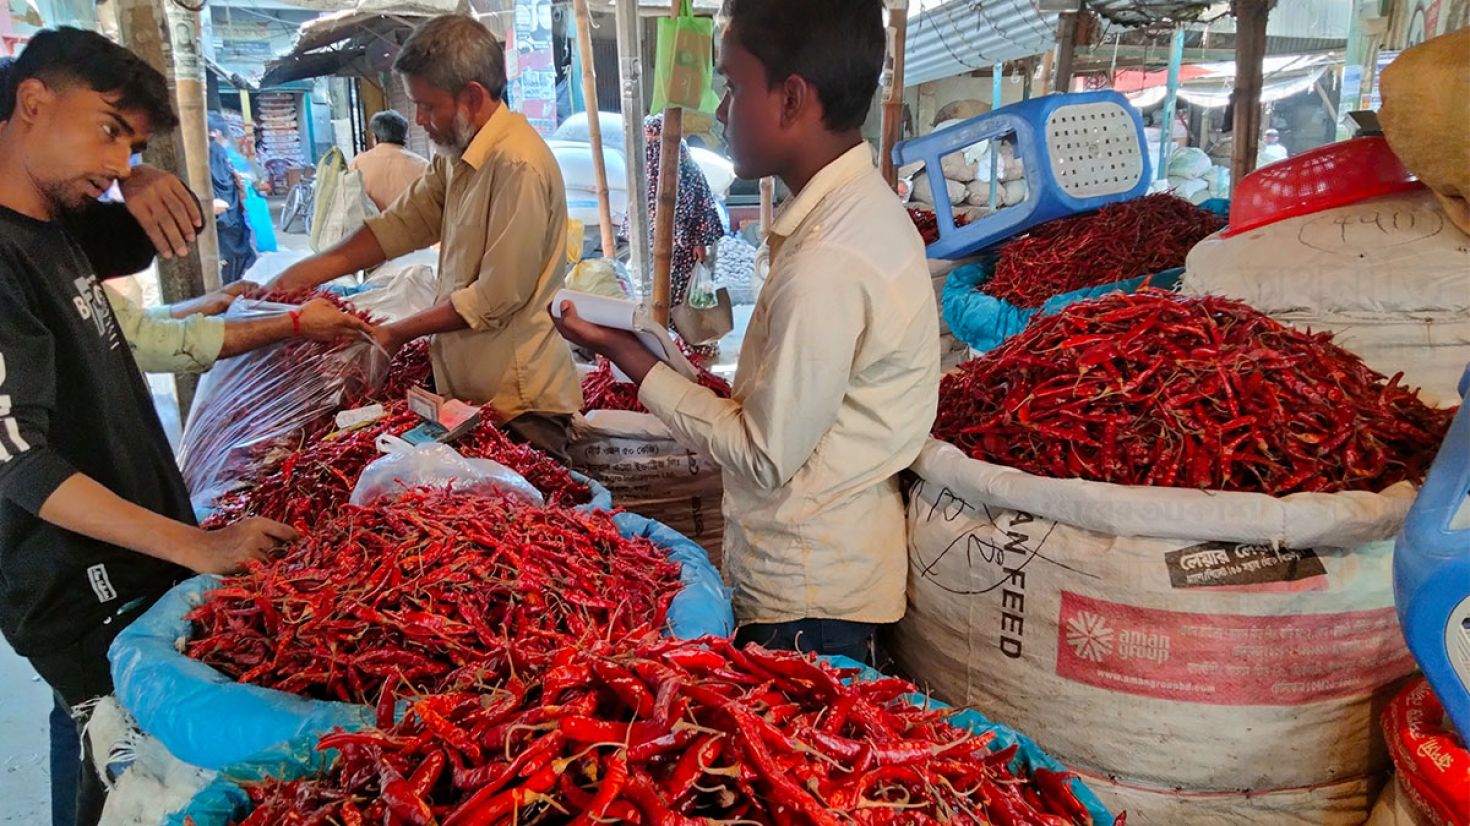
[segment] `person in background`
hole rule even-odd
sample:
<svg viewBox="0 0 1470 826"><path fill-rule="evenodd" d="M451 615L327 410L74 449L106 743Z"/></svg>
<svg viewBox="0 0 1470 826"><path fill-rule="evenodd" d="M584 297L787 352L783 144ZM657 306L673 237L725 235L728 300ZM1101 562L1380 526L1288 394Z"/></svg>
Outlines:
<svg viewBox="0 0 1470 826"><path fill-rule="evenodd" d="M1263 141L1258 152L1257 167L1286 159L1289 154L1285 146L1280 143L1280 135L1278 129L1270 128L1265 131Z"/></svg>
<svg viewBox="0 0 1470 826"><path fill-rule="evenodd" d="M733 399L722 399L661 363L632 334L589 324L564 302L559 327L568 340L609 357L640 386L639 399L687 447L712 458L721 467L724 491L726 573L733 586L738 642L868 659L875 626L904 616L907 569L905 512L897 475L916 459L936 415L940 366L938 318L922 240L873 164L873 152L860 135L886 54L882 0L727 0L718 67L730 84L719 110L738 175L748 180L777 175L792 192L768 231L769 276L758 298L735 377Z"/></svg>
<svg viewBox="0 0 1470 826"><path fill-rule="evenodd" d="M361 174L365 191L380 211L386 210L411 184L423 175L429 164L428 160L406 148L409 125L403 115L393 110L385 110L374 115L369 122L374 141L373 148L355 157L349 164L349 169L357 171Z"/></svg>
<svg viewBox="0 0 1470 826"><path fill-rule="evenodd" d="M506 81L504 48L482 24L468 16L446 15L425 22L405 41L394 63L417 107L417 120L441 150L421 177L384 212L336 246L285 269L274 285L289 289L310 287L440 242L437 304L431 309L377 329L380 343L392 353L414 339L432 335L431 351L436 387L441 394L475 404L490 404L510 435L564 459L573 415L582 405L580 383L568 345L558 336L544 310L566 279L568 216L564 181L553 153L522 115L509 111L503 100Z"/></svg>
<svg viewBox="0 0 1470 826"><path fill-rule="evenodd" d="M8 116L0 135L0 402L0 631L56 693L57 709L52 716L53 824L91 826L99 817L106 790L85 757L78 759L81 707L113 689L106 653L112 637L190 572L228 573L296 535L291 527L263 519L246 519L216 532L197 528L188 494L141 374L126 349L98 279L137 270L120 247L95 243L112 236L110 227L137 217L172 255L185 252L199 225L196 205L175 179L129 165L154 130L169 130L177 124L165 78L138 57L93 32L65 28L40 32L31 39L12 67ZM126 205L97 201L114 181L120 181Z"/></svg>
<svg viewBox="0 0 1470 826"><path fill-rule="evenodd" d="M718 201L701 169L691 156L687 142L680 140L679 176L670 273L670 299L671 307L685 302L696 265L708 259L711 247L725 234ZM657 197L663 127L663 113L649 116L644 122L648 179L647 196L651 218L657 211ZM690 347L691 354L704 362L719 356L718 344ZM651 220L648 232L651 240L655 222ZM622 237L627 238L628 228L626 224L622 229Z"/></svg>
<svg viewBox="0 0 1470 826"><path fill-rule="evenodd" d="M243 179L234 171L227 148L229 141L229 127L224 118L216 113L209 113L208 118L210 145L209 161L214 200L222 283L229 284L239 280L257 259L244 206L245 195Z"/></svg>

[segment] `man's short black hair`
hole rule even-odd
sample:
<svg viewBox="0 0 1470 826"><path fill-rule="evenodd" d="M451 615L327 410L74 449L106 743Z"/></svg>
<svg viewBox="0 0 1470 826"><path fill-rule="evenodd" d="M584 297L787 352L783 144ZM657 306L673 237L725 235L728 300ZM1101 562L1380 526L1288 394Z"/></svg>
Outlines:
<svg viewBox="0 0 1470 826"><path fill-rule="evenodd" d="M396 144L401 146L406 144L409 125L407 119L397 111L389 109L373 115L370 121L370 128L376 140L380 143L387 143Z"/></svg>
<svg viewBox="0 0 1470 826"><path fill-rule="evenodd" d="M119 110L141 113L147 117L153 130L169 130L178 125L166 80L162 74L133 53L95 32L68 27L41 31L29 41L14 62L0 98L0 119L9 119L14 107L16 89L26 80L36 78L55 89L70 83L81 83L98 93L117 96L115 104Z"/></svg>
<svg viewBox="0 0 1470 826"><path fill-rule="evenodd" d="M860 128L866 119L882 72L886 48L882 0L726 0L723 15L727 25L733 25L738 43L762 62L772 88L796 74L815 86L823 108L825 126L834 132Z"/></svg>

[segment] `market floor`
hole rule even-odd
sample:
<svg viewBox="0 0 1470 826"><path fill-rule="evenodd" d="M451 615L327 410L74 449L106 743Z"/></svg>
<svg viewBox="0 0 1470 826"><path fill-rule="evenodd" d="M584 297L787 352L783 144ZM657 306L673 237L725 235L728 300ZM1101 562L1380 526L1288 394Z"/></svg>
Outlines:
<svg viewBox="0 0 1470 826"><path fill-rule="evenodd" d="M0 802L0 823L33 826L49 822L48 718L51 707L51 694L27 662L14 652L5 641L0 640Z"/></svg>

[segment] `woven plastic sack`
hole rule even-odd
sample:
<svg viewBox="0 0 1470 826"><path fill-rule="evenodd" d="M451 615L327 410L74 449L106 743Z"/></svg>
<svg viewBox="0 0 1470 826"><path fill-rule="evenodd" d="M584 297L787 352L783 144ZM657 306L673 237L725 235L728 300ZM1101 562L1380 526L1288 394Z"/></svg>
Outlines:
<svg viewBox="0 0 1470 826"><path fill-rule="evenodd" d="M269 465L270 454L281 447L294 447L302 432L346 406L348 401L382 382L388 363L382 351L366 339L327 344L295 338L218 362L202 379L176 456L195 508L206 508L220 495ZM284 312L294 309L291 305L237 300L224 315L229 320Z"/></svg>
<svg viewBox="0 0 1470 826"><path fill-rule="evenodd" d="M713 19L694 17L689 0L683 0L679 16L659 19L657 25L657 41L652 106L650 111L658 112L670 107L691 109L713 114L720 104L712 88L713 58Z"/></svg>
<svg viewBox="0 0 1470 826"><path fill-rule="evenodd" d="M334 728L355 729L371 724L375 711L368 706L310 699L272 689L238 683L222 673L181 653L179 648L192 634L191 624L184 616L221 582L216 576L196 576L176 586L114 640L109 652L116 697L145 733L158 739L180 760L202 768L219 770L252 760L275 771L301 757L301 752L274 751L305 737L308 744ZM682 588L670 605L668 634L680 638L732 635L735 626L729 591L701 547L666 526L635 514L621 513L613 518L622 536L647 538L681 565Z"/></svg>
<svg viewBox="0 0 1470 826"><path fill-rule="evenodd" d="M314 186L314 209L311 226L310 243L313 251L320 252L333 246L362 227L367 219L380 213L375 204L367 195L359 172L349 169L341 150L333 148L319 161Z"/></svg>

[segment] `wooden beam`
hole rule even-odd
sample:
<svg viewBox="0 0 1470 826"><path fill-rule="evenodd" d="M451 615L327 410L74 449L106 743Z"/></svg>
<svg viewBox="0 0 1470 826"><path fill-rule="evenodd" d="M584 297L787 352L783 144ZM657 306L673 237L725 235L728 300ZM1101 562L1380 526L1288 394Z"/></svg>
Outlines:
<svg viewBox="0 0 1470 826"><path fill-rule="evenodd" d="M1232 11L1236 19L1236 80L1233 97L1234 115L1232 134L1232 190L1255 166L1261 127L1261 101L1266 40L1266 30L1271 0L1233 0Z"/></svg>
<svg viewBox="0 0 1470 826"><path fill-rule="evenodd" d="M1054 91L1065 94L1071 91L1072 80L1074 72L1078 17L1081 12L1081 5L1079 1L1078 10L1059 13L1058 20L1056 54L1052 87Z"/></svg>
<svg viewBox="0 0 1470 826"><path fill-rule="evenodd" d="M1043 53L1040 70L1041 74L1039 86L1039 94L1043 96L1051 94L1053 90L1054 69L1055 57L1055 50Z"/></svg>
<svg viewBox="0 0 1470 826"><path fill-rule="evenodd" d="M671 271L675 216L678 196L680 148L683 134L683 109L669 105L665 110L662 132L653 243L654 275L651 308L651 314L655 323L665 326L669 323L671 304ZM681 0L672 0L670 17L678 17L681 9Z"/></svg>
<svg viewBox="0 0 1470 826"><path fill-rule="evenodd" d="M904 71L907 23L907 4L901 1L888 3L889 72L885 73L887 80L882 108L882 127L880 145L880 167L884 179L891 188L897 189L896 168L892 159L893 150L901 136L904 86Z"/></svg>
<svg viewBox="0 0 1470 826"><path fill-rule="evenodd" d="M595 189L598 205L602 257L611 259L616 257L615 233L611 210L609 185L603 148L591 33L591 19L586 0L573 0L581 68L581 78L588 125L588 136L592 151L595 176Z"/></svg>
<svg viewBox="0 0 1470 826"><path fill-rule="evenodd" d="M220 288L219 248L211 205L214 198L209 166L209 143L205 115L205 65L199 52L200 28L198 12L191 12L168 0L116 0L116 13L123 44L165 75L180 122L177 128L152 134L144 158L148 163L179 176L200 200L206 224L187 257L157 260L161 293L165 303L173 304ZM186 423L198 377L180 375L175 378L181 418Z"/></svg>
<svg viewBox="0 0 1470 826"><path fill-rule="evenodd" d="M767 176L760 179L759 183L760 203L760 234L761 240L763 243L773 221L774 200L775 178Z"/></svg>

